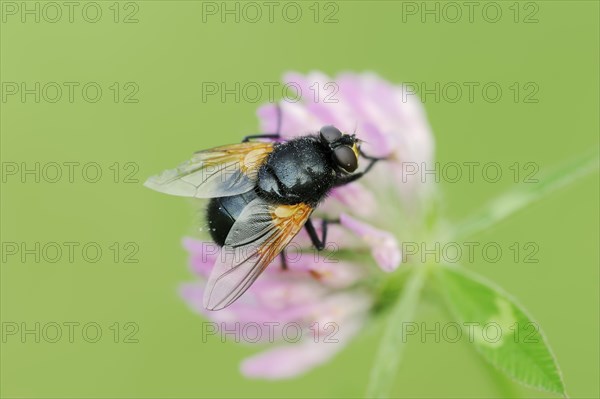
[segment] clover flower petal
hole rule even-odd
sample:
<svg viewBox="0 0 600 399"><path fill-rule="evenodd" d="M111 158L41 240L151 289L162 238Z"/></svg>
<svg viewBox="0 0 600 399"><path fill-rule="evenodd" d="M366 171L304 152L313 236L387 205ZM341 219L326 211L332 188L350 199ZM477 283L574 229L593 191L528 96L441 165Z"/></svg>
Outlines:
<svg viewBox="0 0 600 399"><path fill-rule="evenodd" d="M340 219L342 225L352 231L363 240L371 249L374 258L381 269L387 272L394 271L400 265L402 257L401 251L397 240L391 233L376 228L366 223L357 220L346 214L341 214Z"/></svg>

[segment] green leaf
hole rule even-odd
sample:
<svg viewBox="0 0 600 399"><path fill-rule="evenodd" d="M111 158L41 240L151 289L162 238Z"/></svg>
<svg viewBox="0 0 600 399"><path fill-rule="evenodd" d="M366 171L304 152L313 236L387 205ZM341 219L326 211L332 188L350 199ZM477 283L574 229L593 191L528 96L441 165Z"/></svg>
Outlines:
<svg viewBox="0 0 600 399"><path fill-rule="evenodd" d="M452 234L452 239L466 238L494 226L511 215L552 193L572 183L585 176L598 170L598 154L594 152L583 156L571 163L561 168L543 176L537 182L521 183L516 189L509 192L492 201L480 211L457 225Z"/></svg>
<svg viewBox="0 0 600 399"><path fill-rule="evenodd" d="M380 398L389 397L402 355L405 343L402 339L402 327L403 323L412 322L416 308L419 302L421 290L425 279L426 268L422 266L417 266L411 273L402 292L402 295L389 314L384 334L379 346L376 356L375 363L372 368L366 394L367 398Z"/></svg>
<svg viewBox="0 0 600 399"><path fill-rule="evenodd" d="M522 384L545 391L566 395L562 377L556 361L538 324L534 322L518 304L505 293L488 282L484 282L481 278L464 269L456 267L440 267L437 272L442 281L442 288L450 308L464 328L464 337L474 344L483 357L494 366Z"/></svg>

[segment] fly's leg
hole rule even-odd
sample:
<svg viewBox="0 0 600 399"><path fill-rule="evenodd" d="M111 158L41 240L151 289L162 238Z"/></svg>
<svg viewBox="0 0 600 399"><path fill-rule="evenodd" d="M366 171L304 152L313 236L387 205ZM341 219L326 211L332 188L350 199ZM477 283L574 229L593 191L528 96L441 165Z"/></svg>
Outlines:
<svg viewBox="0 0 600 399"><path fill-rule="evenodd" d="M308 219L305 225L305 227L313 244L318 251L321 251L325 249L327 243L327 239L328 225L331 224L338 224L341 222L338 220L332 220L322 219L322 236L323 237L319 238L311 219Z"/></svg>
<svg viewBox="0 0 600 399"><path fill-rule="evenodd" d="M338 220L332 220L322 219L322 234L321 238L319 238L311 219L308 219L305 225L305 227L308 233L312 243L317 250L321 251L325 249L327 242L328 224L338 224L341 222ZM285 250L280 253L283 271L288 269L285 253Z"/></svg>
<svg viewBox="0 0 600 399"><path fill-rule="evenodd" d="M283 271L288 270L287 259L286 260L285 248L280 254L281 262L281 267Z"/></svg>
<svg viewBox="0 0 600 399"><path fill-rule="evenodd" d="M250 135L245 137L242 142L247 142L253 139L271 139L275 140L280 139L280 132L282 120L282 112L279 103L276 103L277 123L276 133L270 134L264 134Z"/></svg>
<svg viewBox="0 0 600 399"><path fill-rule="evenodd" d="M245 137L242 141L243 143L248 142L252 139L271 139L276 140L280 138L280 135L278 134L259 134L255 135L250 135Z"/></svg>

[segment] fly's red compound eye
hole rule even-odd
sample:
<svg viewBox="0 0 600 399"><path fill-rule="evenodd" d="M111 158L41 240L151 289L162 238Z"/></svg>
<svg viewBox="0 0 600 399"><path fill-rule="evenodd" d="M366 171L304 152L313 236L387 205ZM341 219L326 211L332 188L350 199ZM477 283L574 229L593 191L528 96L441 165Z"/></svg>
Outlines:
<svg viewBox="0 0 600 399"><path fill-rule="evenodd" d="M354 172L358 167L358 160L356 154L353 149L347 146L343 145L336 148L333 153L335 161L339 167L348 172Z"/></svg>
<svg viewBox="0 0 600 399"><path fill-rule="evenodd" d="M322 141L329 144L341 139L342 135L341 131L334 127L335 126L327 125L329 126L324 126L320 131L320 137Z"/></svg>

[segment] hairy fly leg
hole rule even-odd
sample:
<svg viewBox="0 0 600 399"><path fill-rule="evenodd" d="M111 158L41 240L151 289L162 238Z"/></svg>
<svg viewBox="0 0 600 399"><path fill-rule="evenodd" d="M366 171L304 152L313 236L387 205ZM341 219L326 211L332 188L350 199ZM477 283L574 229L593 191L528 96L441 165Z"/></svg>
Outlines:
<svg viewBox="0 0 600 399"><path fill-rule="evenodd" d="M334 220L322 219L322 234L321 238L319 238L311 219L308 219L305 225L305 227L314 246L319 252L325 249L327 242L328 224L338 224L341 222L338 220Z"/></svg>
<svg viewBox="0 0 600 399"><path fill-rule="evenodd" d="M285 248L280 254L281 262L281 266L282 270L288 270L287 260L286 255L286 253Z"/></svg>
<svg viewBox="0 0 600 399"><path fill-rule="evenodd" d="M253 139L268 139L277 140L281 138L280 133L281 126L282 120L282 112L279 103L276 103L276 112L277 116L276 133L268 134L262 134L250 135L245 137L242 142L247 142Z"/></svg>
<svg viewBox="0 0 600 399"><path fill-rule="evenodd" d="M280 134L256 134L258 135L253 135L245 136L242 142L248 142L253 139L271 139L276 140L280 138Z"/></svg>

